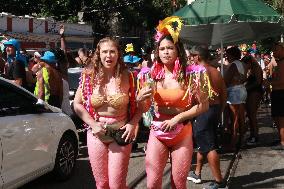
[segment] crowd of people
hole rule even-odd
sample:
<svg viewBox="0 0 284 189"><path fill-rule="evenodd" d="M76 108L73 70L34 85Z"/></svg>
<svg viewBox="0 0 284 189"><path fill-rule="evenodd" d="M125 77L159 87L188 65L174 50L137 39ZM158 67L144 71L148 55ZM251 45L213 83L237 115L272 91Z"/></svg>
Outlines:
<svg viewBox="0 0 284 189"><path fill-rule="evenodd" d="M91 167L97 188L127 188L126 183L129 160L133 142L137 139L140 118L149 120L150 135L147 143L145 164L147 176L147 188L161 188L164 169L169 157L172 166L171 179L172 187L181 189L186 188L186 180L201 183L201 175L204 159L207 158L214 180L208 187L213 189L225 187L226 183L220 169L220 161L218 152L220 145L228 150L235 151L245 145L255 145L258 141L257 111L261 103L271 104L272 116L279 131L279 143L272 149L279 150L284 150L284 123L282 109L284 101L284 69L282 61L284 60L284 43L275 43L271 54L260 54L255 42L249 49L238 46L231 46L217 52L213 57L208 48L202 45L185 48L179 38L179 34L182 23L177 17L169 17L158 25L155 37L155 49L142 50L142 59L135 54L133 44L128 44L123 55L119 42L115 39L108 37L101 39L93 52L82 48L78 50L78 56L73 60L83 68L74 101L74 111L86 125L87 144ZM68 69L70 65L70 60L67 56L63 25L59 31L61 43L61 49L44 51L44 53L35 52L30 59L20 47L20 42L16 39L10 39L4 42L4 52L0 52L0 72L2 76L34 93L39 99L60 108L68 115L73 114L69 102ZM227 128L231 136L229 143L222 146L217 129L221 122ZM191 162L194 146L197 150L197 163L195 170L191 170ZM220 70L219 56L220 51L224 51L224 70ZM248 117L249 137L245 139L246 126L245 121Z"/></svg>

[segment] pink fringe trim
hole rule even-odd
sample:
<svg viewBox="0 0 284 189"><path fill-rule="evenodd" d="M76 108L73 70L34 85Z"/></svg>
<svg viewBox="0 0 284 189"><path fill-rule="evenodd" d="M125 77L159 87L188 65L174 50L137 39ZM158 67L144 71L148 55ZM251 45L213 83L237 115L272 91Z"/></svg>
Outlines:
<svg viewBox="0 0 284 189"><path fill-rule="evenodd" d="M155 61L153 65L151 73L151 77L155 80L157 80L164 79L165 77L165 71L163 67L163 64L156 61Z"/></svg>
<svg viewBox="0 0 284 189"><path fill-rule="evenodd" d="M178 74L181 68L179 58L177 58L175 62L174 68L173 71L173 79L177 79Z"/></svg>

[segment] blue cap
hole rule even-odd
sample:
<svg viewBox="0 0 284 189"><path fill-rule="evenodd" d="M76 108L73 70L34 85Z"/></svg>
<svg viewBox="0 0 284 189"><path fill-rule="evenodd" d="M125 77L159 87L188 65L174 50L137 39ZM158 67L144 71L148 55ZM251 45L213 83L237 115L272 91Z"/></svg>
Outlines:
<svg viewBox="0 0 284 189"><path fill-rule="evenodd" d="M123 58L125 63L135 63L139 62L141 58L140 58L137 56L129 55L125 55L127 56L123 56L125 57Z"/></svg>
<svg viewBox="0 0 284 189"><path fill-rule="evenodd" d="M5 42L4 43L5 48L6 46L10 45L15 46L13 47L17 50L15 51L18 51L20 50L20 44L18 40L14 39L11 39Z"/></svg>
<svg viewBox="0 0 284 189"><path fill-rule="evenodd" d="M46 51L42 57L40 59L48 63L56 63L56 59L54 53L50 51Z"/></svg>

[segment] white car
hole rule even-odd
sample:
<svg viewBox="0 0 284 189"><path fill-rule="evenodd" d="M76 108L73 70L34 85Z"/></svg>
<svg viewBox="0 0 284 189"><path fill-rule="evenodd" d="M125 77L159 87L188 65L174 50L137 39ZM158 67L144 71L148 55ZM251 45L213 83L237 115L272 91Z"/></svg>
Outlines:
<svg viewBox="0 0 284 189"><path fill-rule="evenodd" d="M78 152L78 135L74 124L71 119L60 110L45 103L38 103L38 99L31 93L26 90L11 83L0 76L0 177L0 189L7 189L16 188L48 172L53 171L57 179L64 180L70 177L74 169L75 164Z"/></svg>
<svg viewBox="0 0 284 189"><path fill-rule="evenodd" d="M78 88L80 79L81 73L83 70L84 69L80 67L76 67L74 68L68 68L68 73L69 89L69 96L70 100L74 101L73 100L77 89Z"/></svg>

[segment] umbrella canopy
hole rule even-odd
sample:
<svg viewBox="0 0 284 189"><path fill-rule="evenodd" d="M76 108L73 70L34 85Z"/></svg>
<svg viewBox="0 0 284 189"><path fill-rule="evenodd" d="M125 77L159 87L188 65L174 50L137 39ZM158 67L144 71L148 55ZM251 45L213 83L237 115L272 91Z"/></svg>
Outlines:
<svg viewBox="0 0 284 189"><path fill-rule="evenodd" d="M195 44L207 44L212 46L229 45L250 41L257 40L278 35L283 32L283 28L281 25L281 16L272 8L261 0L197 0L190 5L187 5L173 14L180 17L184 20L185 25L182 29L180 35L182 39Z"/></svg>

